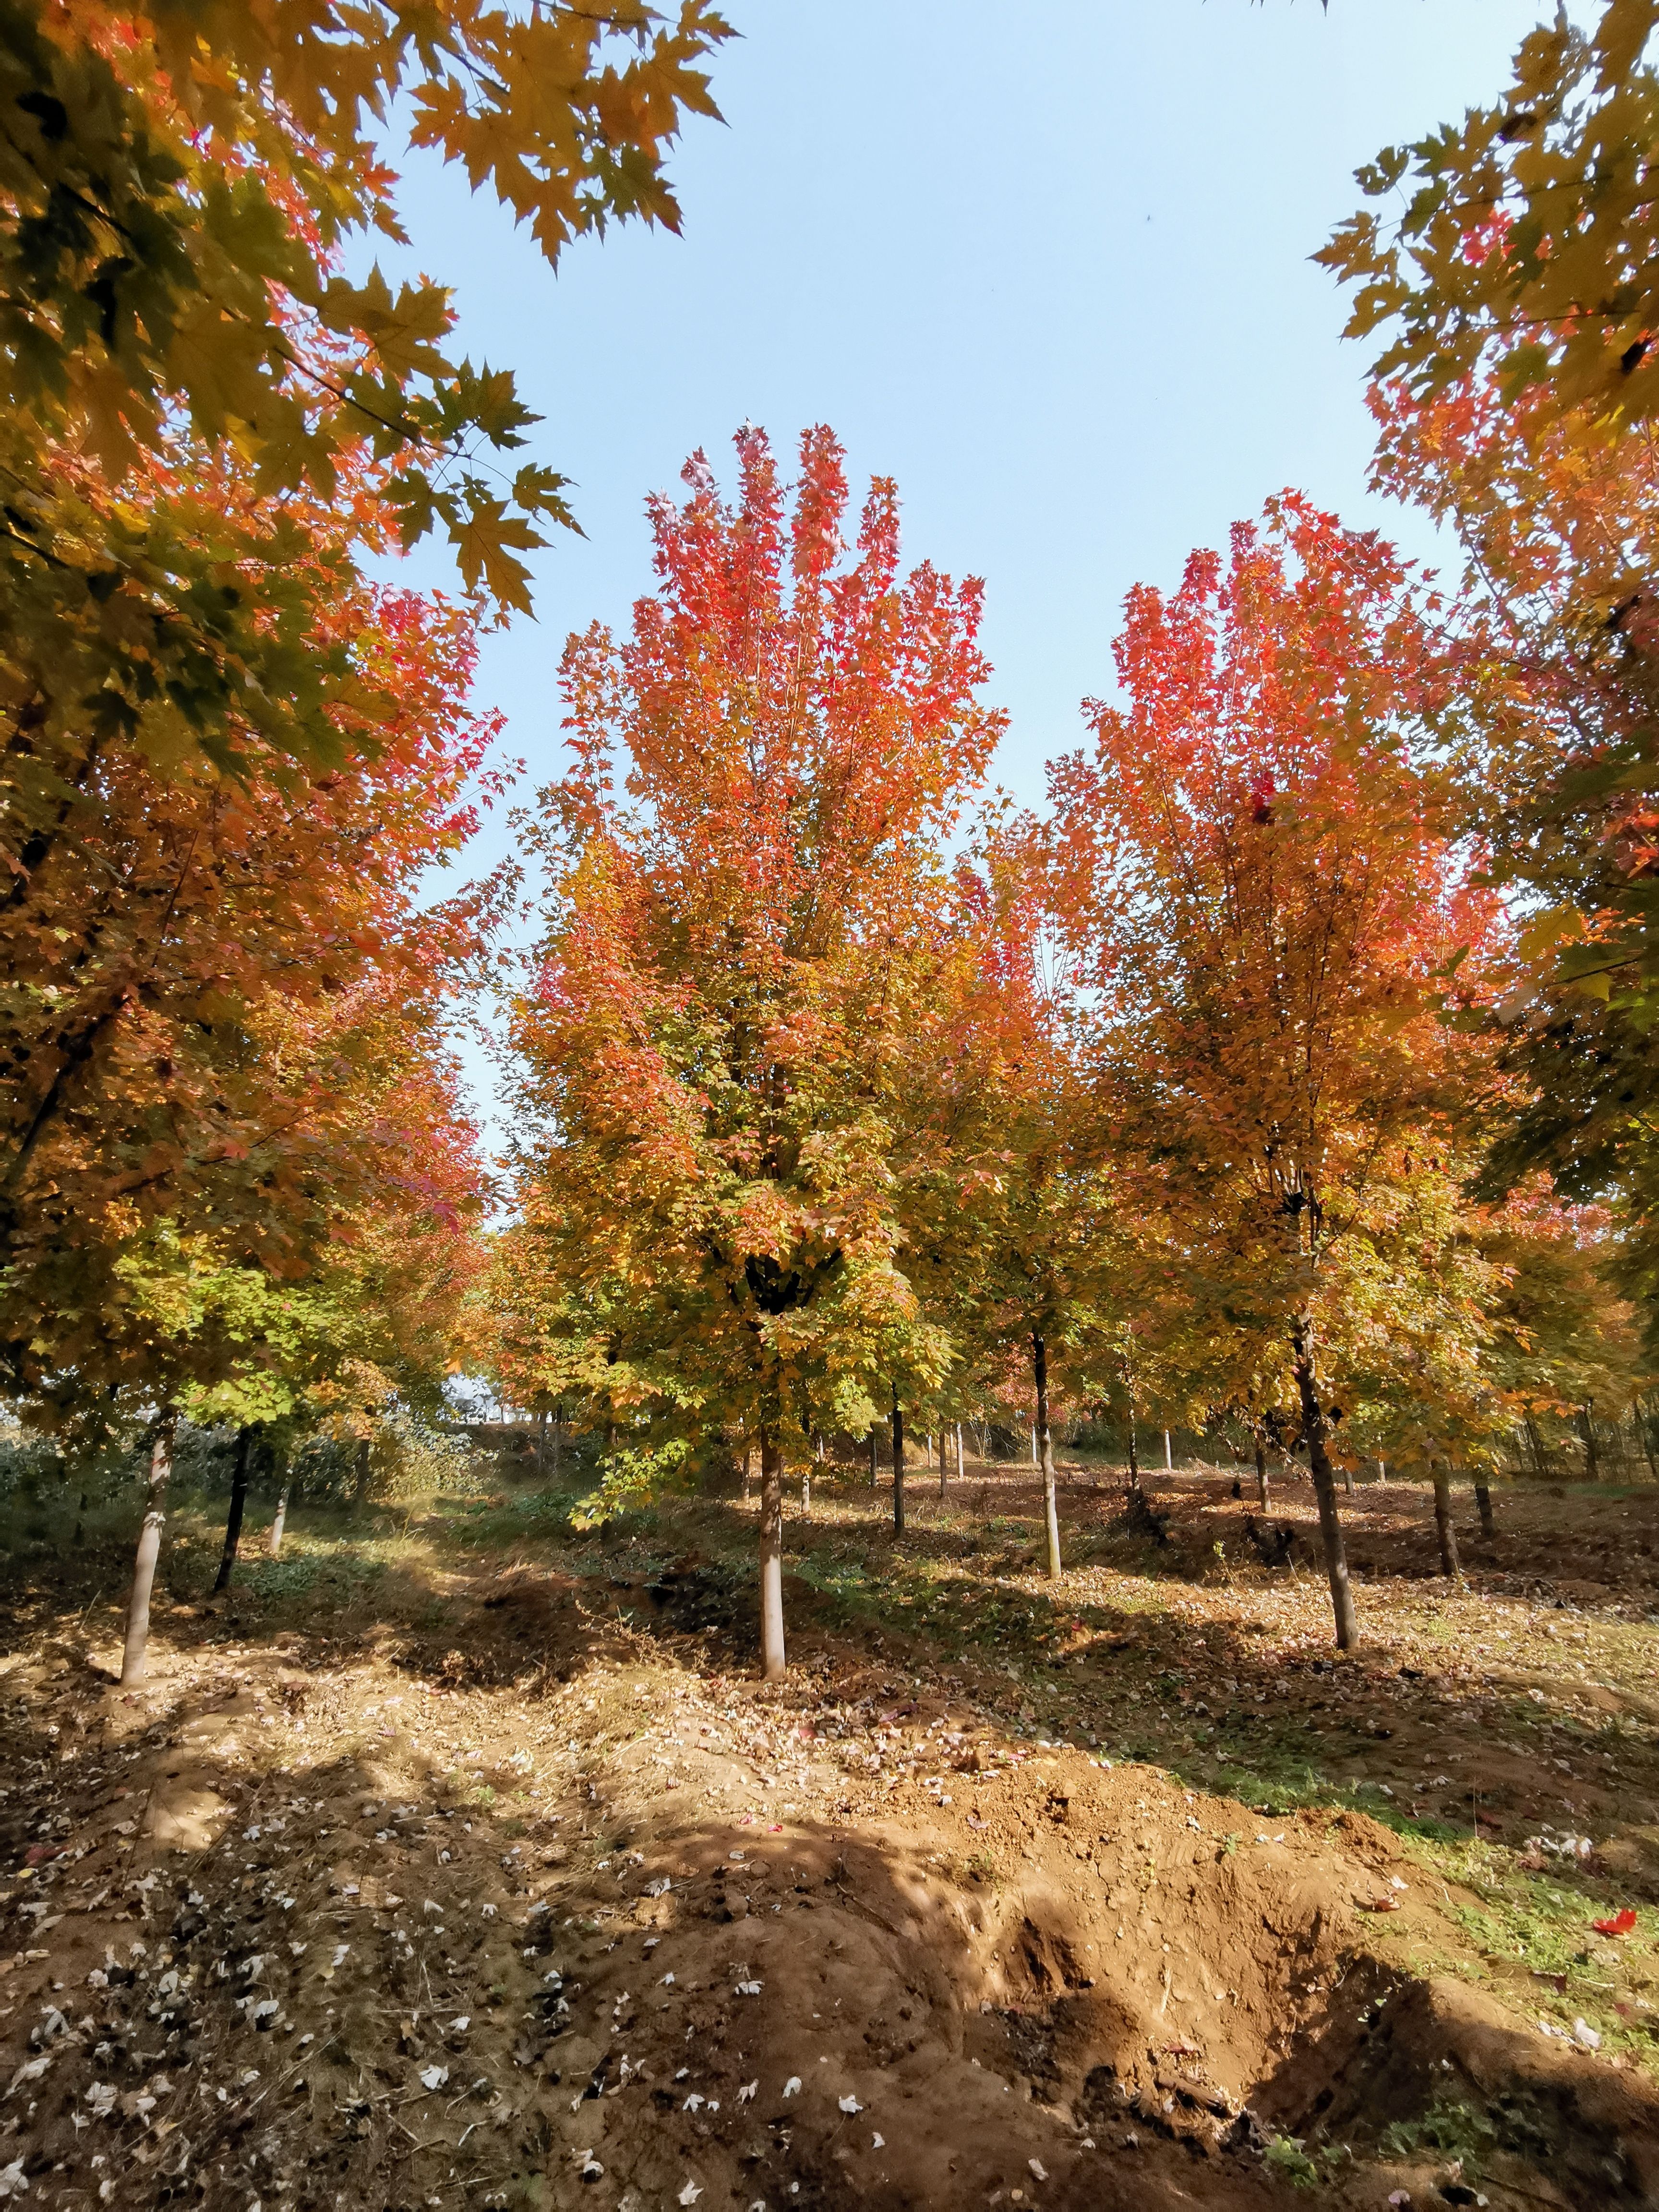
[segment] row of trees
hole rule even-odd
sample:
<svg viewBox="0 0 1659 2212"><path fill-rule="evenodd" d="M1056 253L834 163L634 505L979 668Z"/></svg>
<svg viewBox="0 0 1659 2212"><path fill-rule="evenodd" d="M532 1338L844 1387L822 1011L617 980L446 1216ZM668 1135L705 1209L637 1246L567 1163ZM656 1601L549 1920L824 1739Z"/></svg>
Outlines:
<svg viewBox="0 0 1659 2212"><path fill-rule="evenodd" d="M781 1482L811 1437L1020 1389L1035 1400L1057 1573L1050 1398L1300 1437L1319 1489L1340 1639L1354 1639L1332 1468L1362 1449L1480 1463L1519 1419L1627 1388L1638 1358L1608 1274L1642 1301L1659 1266L1653 1144L1651 379L1654 76L1644 59L1659 0L1612 0L1592 37L1559 25L1528 41L1505 100L1369 173L1368 191L1414 179L1395 230L1359 217L1328 255L1359 288L1355 328L1389 328L1376 386L1380 480L1461 535L1468 574L1445 593L1293 495L1127 611L1117 682L1036 819L984 794L1000 721L982 702L979 586L900 565L895 489L878 481L854 526L836 441L810 432L792 489L752 432L729 501L699 456L684 502L654 507L659 583L623 641L589 632L563 663L573 768L520 823L546 891L541 943L511 1012L520 1133L510 1231L481 1236L488 1188L452 1058L454 1010L491 972L507 881L434 901L430 877L465 843L494 732L465 707L477 627L525 604L525 556L568 512L506 374L450 358L442 288L346 276L345 248L399 230L386 117L494 186L548 252L615 217L677 220L661 162L727 27L706 5L369 8L283 0L256 10L10 0L0 11L4 526L0 531L0 708L6 720L0 1095L0 1378L29 1418L85 1437L147 1426L157 1494L134 1588L129 1667L137 1669L173 1418L358 1426L482 1357L521 1403L583 1396L614 1434L610 1498L670 1479L717 1432L761 1452L763 1648L781 1668ZM456 550L461 601L377 586L379 556L435 530Z"/></svg>
<svg viewBox="0 0 1659 2212"><path fill-rule="evenodd" d="M1036 1404L1051 1573L1060 1571L1050 1401L1217 1419L1305 1446L1319 1500L1340 1643L1356 1641L1333 1470L1364 1453L1488 1465L1526 1418L1580 1402L1634 1346L1607 1275L1610 1225L1519 1172L1504 1195L1474 1189L1493 1133L1531 1102L1493 1017L1527 972L1468 814L1473 605L1427 590L1383 544L1286 495L1218 556L1195 555L1177 592L1135 592L1116 650L1120 703L1088 706L1091 744L1054 765L1045 820L976 802L1000 724L980 703L979 586L900 568L894 487L873 484L850 544L842 452L826 430L805 434L791 498L761 433L744 431L731 502L695 456L685 503L653 506L659 584L621 642L596 629L572 641L563 664L573 769L520 823L548 872L547 930L515 1010L520 1216L496 1253L497 1361L518 1401L598 1400L627 1441L607 1462L611 1503L683 1468L712 1437L738 1431L760 1451L763 1661L783 1666L779 1561L784 1469L823 1431L868 1431L894 1405L924 1413L1023 1378Z"/></svg>
<svg viewBox="0 0 1659 2212"><path fill-rule="evenodd" d="M1528 40L1504 100L1361 173L1374 197L1413 179L1396 227L1357 216L1325 258L1359 287L1353 331L1389 330L1374 387L1380 483L1455 529L1468 567L1449 592L1289 494L1164 594L1133 592L1117 650L1118 699L1088 708L1092 744L1054 767L1046 820L969 808L993 726L975 703L977 596L921 569L899 582L890 485L876 486L852 558L836 568L846 489L829 434L809 433L789 518L763 441L745 433L729 507L697 456L685 507L654 510L659 586L620 645L599 632L573 644L564 669L576 765L526 826L552 864L547 931L514 1026L525 1069L520 1221L499 1255L500 1358L518 1394L591 1389L647 1439L611 1463L621 1489L672 1470L712 1425L738 1425L761 1446L763 1660L782 1667L777 1556L781 1462L812 1435L1030 1361L1058 1572L1048 1395L1219 1413L1304 1444L1317 1490L1339 1643L1356 1640L1332 1468L1360 1449L1482 1462L1522 1421L1641 1381L1632 1313L1659 1266L1651 1135L1654 367L1655 0L1613 0L1589 37L1561 21Z"/></svg>

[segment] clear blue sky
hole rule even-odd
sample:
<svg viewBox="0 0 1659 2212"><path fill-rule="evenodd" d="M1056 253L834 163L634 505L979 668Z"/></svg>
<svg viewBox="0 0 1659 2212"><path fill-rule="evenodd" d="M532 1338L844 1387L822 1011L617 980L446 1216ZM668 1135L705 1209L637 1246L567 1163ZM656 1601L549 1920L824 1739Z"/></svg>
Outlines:
<svg viewBox="0 0 1659 2212"><path fill-rule="evenodd" d="M1138 579L1172 584L1185 555L1287 484L1427 550L1423 526L1367 495L1363 349L1342 341L1343 298L1309 257L1359 198L1351 173L1384 144L1419 134L1501 88L1515 45L1547 9L1529 0L1056 0L1041 10L975 0L727 0L741 37L716 58L714 84L726 124L694 123L673 159L684 235L624 228L573 250L556 278L495 205L434 165L410 165L404 202L420 265L455 286L465 348L513 369L543 415L537 453L571 476L586 541L568 537L538 558L538 617L488 645L479 698L507 712L510 750L544 779L558 758L555 665L565 632L599 616L618 625L650 579L642 502L701 444L725 475L732 430L748 417L787 446L803 423L827 421L845 438L854 472L897 477L910 556L985 578L994 696L1012 715L998 775L1024 800L1042 799L1043 761L1079 738L1078 702L1111 685L1110 644L1124 591Z"/></svg>

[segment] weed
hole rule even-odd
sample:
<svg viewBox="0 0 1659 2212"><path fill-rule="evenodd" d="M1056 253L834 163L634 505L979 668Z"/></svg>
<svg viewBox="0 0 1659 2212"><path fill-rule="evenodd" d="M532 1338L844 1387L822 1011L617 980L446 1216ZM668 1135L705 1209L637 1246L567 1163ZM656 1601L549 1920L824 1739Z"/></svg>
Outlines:
<svg viewBox="0 0 1659 2212"><path fill-rule="evenodd" d="M1333 2178L1335 2169L1352 2158L1352 2149L1346 2144L1322 2145L1316 2155L1309 2155L1303 2139L1277 2136L1269 2138L1261 2155L1268 2171L1297 2189L1312 2189Z"/></svg>
<svg viewBox="0 0 1659 2212"><path fill-rule="evenodd" d="M1474 2183L1481 2178L1483 2157L1495 2146L1498 2133L1486 2115L1462 2102L1442 2098L1418 2121L1393 2123L1382 2132L1381 2147L1386 2156L1402 2159L1426 2148L1462 2161L1463 2177Z"/></svg>
<svg viewBox="0 0 1659 2212"><path fill-rule="evenodd" d="M1317 2187L1322 2178L1319 2165L1304 2152L1303 2139L1276 2136L1269 2139L1262 2154L1264 2166L1275 2176L1298 2188Z"/></svg>

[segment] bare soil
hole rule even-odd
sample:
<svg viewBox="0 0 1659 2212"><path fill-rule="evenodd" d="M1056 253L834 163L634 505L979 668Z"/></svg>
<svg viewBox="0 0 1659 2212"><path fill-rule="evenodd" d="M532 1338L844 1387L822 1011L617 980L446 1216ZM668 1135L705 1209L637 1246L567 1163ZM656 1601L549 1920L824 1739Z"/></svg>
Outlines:
<svg viewBox="0 0 1659 2212"><path fill-rule="evenodd" d="M375 1534L301 1521L292 1585L251 1561L230 1608L204 1603L189 1543L175 1556L144 1690L114 1689L117 1622L90 1557L15 1561L1 1666L0 2191L31 2208L555 2206L1224 2208L1308 2202L1522 2208L1659 2203L1659 2100L1646 1996L1659 1929L1651 1622L1658 1494L1500 1493L1498 1544L1455 1585L1437 1577L1427 1497L1405 1485L1358 1492L1347 1514L1369 1642L1351 1661L1332 1655L1317 1577L1261 1566L1225 1474L1154 1481L1165 1541L1125 1521L1121 1486L1075 1469L1065 1510L1074 1568L1057 1592L1030 1572L1036 1498L1024 1470L986 1470L940 1504L913 1477L912 1531L896 1547L866 1491L823 1488L791 1534L792 1679L774 1689L750 1679L743 1508L695 1502L582 1542L515 1486ZM1305 1486L1276 1497L1273 1518L1312 1531ZM1589 1924L1630 1899L1639 1925L1615 1939Z"/></svg>

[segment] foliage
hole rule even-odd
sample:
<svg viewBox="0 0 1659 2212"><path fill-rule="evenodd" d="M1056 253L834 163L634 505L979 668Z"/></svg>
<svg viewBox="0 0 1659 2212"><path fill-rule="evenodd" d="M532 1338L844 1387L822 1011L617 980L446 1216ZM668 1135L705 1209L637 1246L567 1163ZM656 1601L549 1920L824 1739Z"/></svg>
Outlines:
<svg viewBox="0 0 1659 2212"><path fill-rule="evenodd" d="M1496 2144L1498 2132L1486 2115L1462 2102L1443 2095L1416 2121L1391 2123L1382 2132L1379 2144L1385 2156L1404 2159L1427 2149L1460 2160L1462 2177L1472 2183L1481 2179L1484 2157Z"/></svg>
<svg viewBox="0 0 1659 2212"><path fill-rule="evenodd" d="M0 904L6 982L0 991L0 1358L9 1387L48 1406L108 1389L159 1385L158 1348L182 1319L180 1381L221 1382L251 1331L234 1307L271 1294L238 1270L293 1283L343 1238L379 1250L383 1276L409 1261L423 1238L452 1237L477 1203L471 1128L459 1111L447 1039L447 996L481 972L488 896L417 900L416 875L458 850L477 818L467 794L495 726L465 712L474 648L470 619L441 600L362 586L319 611L318 660L348 637L357 670L323 687L341 764L303 772L274 751L245 748L229 775L190 748L188 718L158 705L150 741L39 724L29 739L39 805L13 803L4 827L12 888ZM402 1211L404 1232L363 1228L362 1200ZM252 501L246 482L220 479L226 497Z"/></svg>
<svg viewBox="0 0 1659 2212"><path fill-rule="evenodd" d="M1377 480L1456 529L1468 568L1456 647L1466 728L1458 752L1462 805L1487 850L1486 869L1525 921L1495 1012L1510 1086L1483 1182L1492 1195L1545 1169L1568 1200L1610 1202L1631 1230L1630 1282L1651 1279L1659 1182L1650 1033L1659 1000L1653 860L1656 706L1659 694L1647 583L1656 551L1654 453L1646 431L1589 446L1525 405L1506 409L1489 382L1461 388L1419 407L1396 387L1374 395L1381 430Z"/></svg>
<svg viewBox="0 0 1659 2212"><path fill-rule="evenodd" d="M600 1526L619 1511L644 1502L664 1490L683 1486L690 1469L690 1447L684 1438L671 1437L654 1448L617 1449L607 1453L600 1463L601 1481L596 1489L576 1502L570 1513L572 1525L581 1529Z"/></svg>
<svg viewBox="0 0 1659 2212"><path fill-rule="evenodd" d="M1262 2152L1263 2163L1267 2171L1297 2188L1314 2188L1325 2178L1320 2165L1304 2151L1304 2139L1273 2134L1268 2138Z"/></svg>
<svg viewBox="0 0 1659 2212"><path fill-rule="evenodd" d="M1092 993L1091 1051L1106 1112L1139 1180L1139 1212L1164 1224L1159 1240L1201 1312L1218 1316L1237 1346L1227 1398L1264 1414L1293 1379L1297 1425L1328 1501L1327 1442L1361 1369L1375 1369L1387 1345L1433 1342L1474 1310L1446 1288L1444 1230L1425 1247L1423 1200L1450 1204L1458 1183L1449 1154L1479 1063L1479 1049L1438 1018L1443 997L1478 989L1499 936L1497 902L1470 883L1434 750L1446 677L1431 614L1390 550L1289 495L1269 505L1266 530L1236 527L1229 562L1196 553L1171 599L1144 586L1132 592L1115 657L1127 704L1094 707L1095 749L1054 767L1055 896ZM1323 1516L1340 1638L1352 1638L1331 1503Z"/></svg>
<svg viewBox="0 0 1659 2212"><path fill-rule="evenodd" d="M1197 554L1171 601L1145 586L1133 593L1116 658L1128 705L1095 708L1096 750L1055 765L1055 889L1097 998L1091 1050L1125 1151L1143 1161L1146 1203L1169 1214L1170 1262L1191 1268L1194 1295L1248 1341L1287 1349L1297 1316L1310 1315L1333 1360L1356 1329L1395 1316L1421 1235L1410 1192L1425 1176L1449 1188L1443 1148L1474 1054L1436 1018L1448 967L1462 953L1465 979L1479 968L1496 927L1492 903L1468 883L1425 735L1442 682L1432 633L1389 550L1291 499L1270 507L1266 533L1237 528L1229 564Z"/></svg>
<svg viewBox="0 0 1659 2212"><path fill-rule="evenodd" d="M1423 402L1491 375L1504 403L1524 400L1533 421L1589 447L1650 420L1658 409L1659 211L1651 187L1654 147L1659 137L1659 76L1646 58L1659 16L1657 0L1609 0L1588 35L1569 22L1565 8L1522 42L1505 95L1408 147L1389 148L1358 175L1370 198L1403 194L1403 211L1391 237L1375 212L1356 214L1317 257L1359 287L1348 331L1359 337L1394 325L1376 372Z"/></svg>
<svg viewBox="0 0 1659 2212"><path fill-rule="evenodd" d="M659 592L636 605L632 639L619 647L599 629L572 639L563 665L574 769L525 830L555 869L554 894L534 982L514 1009L526 1140L514 1299L521 1338L541 1282L550 1376L567 1373L574 1344L614 1405L650 1407L674 1425L727 1422L803 1446L815 1427L838 1425L875 1375L939 1373L947 1351L921 1309L901 1261L905 1132L890 1113L900 1069L933 1018L950 949L949 888L935 856L1001 726L973 697L987 671L975 643L981 594L923 566L900 580L896 495L888 481L872 485L850 562L841 566L847 493L841 450L827 430L805 434L792 516L765 437L740 433L741 494L726 507L701 454L687 466L688 503L653 503Z"/></svg>
<svg viewBox="0 0 1659 2212"><path fill-rule="evenodd" d="M384 157L391 117L407 115L409 142L462 165L475 188L488 181L554 262L568 240L629 216L678 225L661 161L684 112L714 113L699 62L730 33L703 0L687 0L672 26L640 0L519 9L448 0L416 10L333 0L275 0L262 8L160 0L112 14L97 0L5 0L0 13L0 90L9 121L0 150L0 268L4 269L5 463L25 498L10 507L10 544L93 596L144 594L118 544L85 560L45 453L87 456L112 489L147 457L173 456L182 435L209 453L232 443L266 501L334 496L342 462L364 449L384 465L382 492L404 545L441 526L467 580L506 605L527 606L522 553L540 544L539 519L568 520L556 474L529 463L507 481L489 457L521 448L530 421L507 374L447 357L447 293L428 278L392 289L376 264L359 279L346 276L343 251L374 235L401 241L395 175ZM195 591L210 595L211 570L185 552Z"/></svg>

